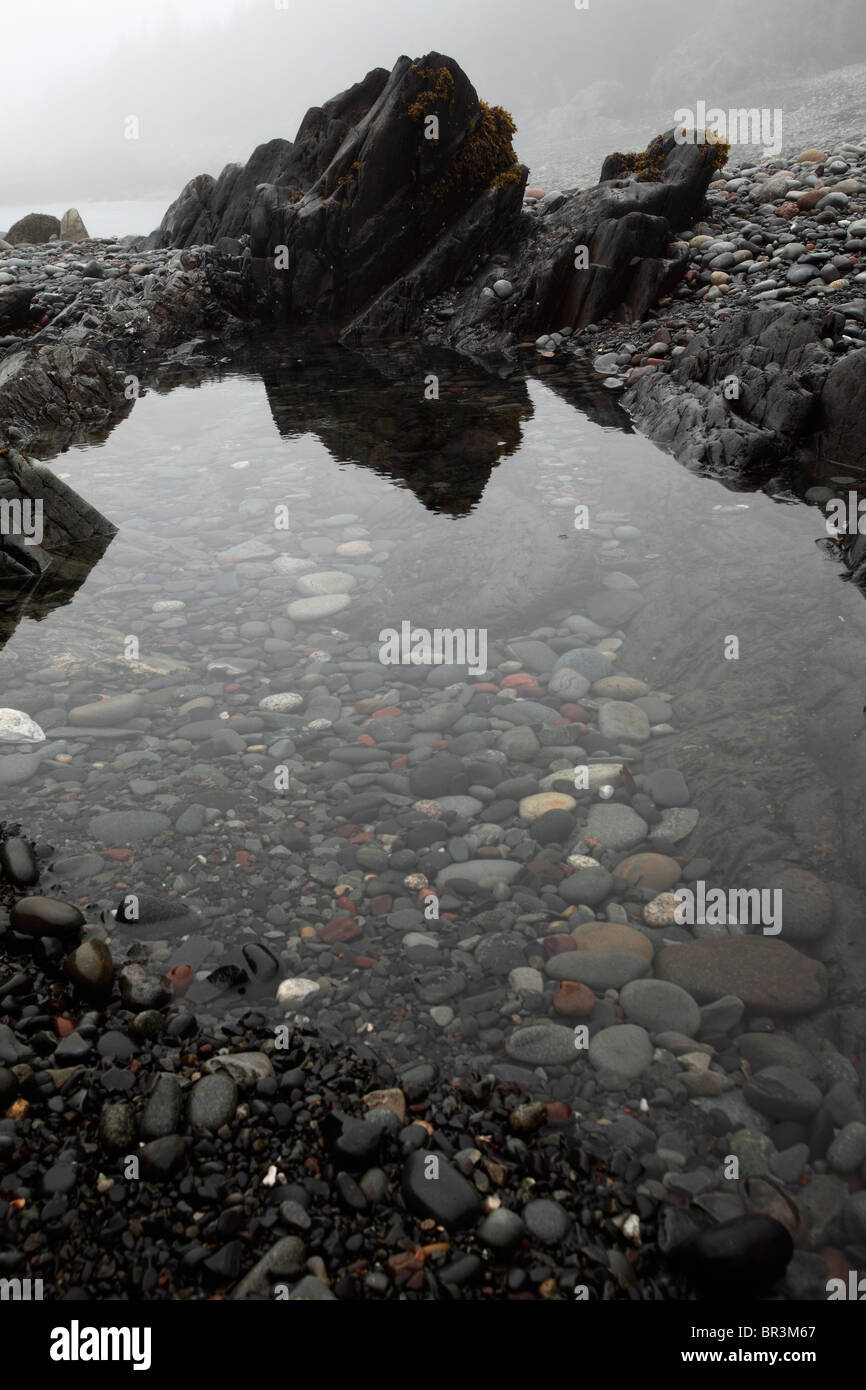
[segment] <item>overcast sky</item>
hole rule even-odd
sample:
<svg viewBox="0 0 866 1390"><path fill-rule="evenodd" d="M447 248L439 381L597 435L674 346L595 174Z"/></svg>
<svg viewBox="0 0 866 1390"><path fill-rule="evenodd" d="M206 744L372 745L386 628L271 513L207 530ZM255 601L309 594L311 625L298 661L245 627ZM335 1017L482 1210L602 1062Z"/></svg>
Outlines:
<svg viewBox="0 0 866 1390"><path fill-rule="evenodd" d="M511 109L526 140L537 139L548 108L603 109L608 114L690 105L699 97L721 105L748 79L750 104L762 105L761 88L768 77L792 64L806 70L862 59L866 0L727 0L724 5L687 5L681 0L589 0L589 9L577 11L573 0L286 0L187 0L28 0L3 6L3 119L0 125L0 184L3 201L45 202L175 196L187 179L200 172L218 173L226 162L245 160L257 144L277 136L292 139L308 106L320 104L379 66L390 69L402 53L415 57L434 49L457 59L482 97ZM130 116L138 120L138 139L126 139Z"/></svg>

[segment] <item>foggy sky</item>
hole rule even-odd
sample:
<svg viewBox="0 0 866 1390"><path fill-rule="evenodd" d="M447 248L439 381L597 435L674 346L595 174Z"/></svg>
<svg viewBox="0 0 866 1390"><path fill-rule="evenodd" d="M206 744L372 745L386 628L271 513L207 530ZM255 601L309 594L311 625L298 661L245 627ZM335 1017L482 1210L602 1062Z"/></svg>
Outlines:
<svg viewBox="0 0 866 1390"><path fill-rule="evenodd" d="M589 0L588 10L575 10L574 0L286 0L209 0L149 0L137 6L118 0L29 0L24 6L5 6L2 31L6 56L0 138L0 200L5 203L160 197L172 200L189 177L247 159L256 145L277 136L292 139L307 108L324 102L377 67L391 68L401 53L414 58L435 49L460 62L482 98L509 108L518 122L517 150L543 139L545 112L572 108L586 121L598 110L625 117L662 109L692 106L699 97L723 107L735 99L762 106L773 82L866 58L866 3L862 0L731 0L723 5L689 5L680 0ZM139 121L139 139L124 138L130 115Z"/></svg>

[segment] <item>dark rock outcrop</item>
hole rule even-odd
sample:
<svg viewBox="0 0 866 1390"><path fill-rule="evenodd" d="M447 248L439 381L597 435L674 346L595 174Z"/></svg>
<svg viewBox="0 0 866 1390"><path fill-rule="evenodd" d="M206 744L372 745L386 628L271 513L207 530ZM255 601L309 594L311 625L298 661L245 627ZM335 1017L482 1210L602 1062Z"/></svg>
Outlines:
<svg viewBox="0 0 866 1390"><path fill-rule="evenodd" d="M0 336L19 331L31 325L36 320L30 306L37 292L32 288L24 287L10 287L0 293Z"/></svg>
<svg viewBox="0 0 866 1390"><path fill-rule="evenodd" d="M205 238L214 245L210 279L216 293L236 312L327 324L334 332L363 311L386 332L404 331L428 297L460 279L519 215L526 176L511 147L512 123L507 113L481 102L465 74L453 60L432 52L414 63L402 56L390 74L377 68L359 84L306 116L294 144L279 140L258 149L244 170L232 165L215 181L203 177L189 184L147 244L189 245ZM382 293L390 293L387 309L370 310Z"/></svg>
<svg viewBox="0 0 866 1390"><path fill-rule="evenodd" d="M5 521L27 502L40 504L40 523L38 531L32 530L30 541L4 527L0 539L0 647L4 646L22 617L39 620L58 607L68 603L112 540L118 529L44 466L35 467L29 459L12 448L0 448L0 501Z"/></svg>
<svg viewBox="0 0 866 1390"><path fill-rule="evenodd" d="M447 318L438 332L431 321L424 325L425 335L464 351L502 350L523 339L567 328L573 331L607 318L625 322L637 321L682 278L687 262L686 248L674 235L701 213L707 188L724 153L708 146L678 145L671 131L657 137L643 154L607 158L599 185L556 202L498 257L499 273L511 284L513 293L501 299L490 291L490 268L484 268L446 308Z"/></svg>
<svg viewBox="0 0 866 1390"><path fill-rule="evenodd" d="M53 236L59 238L61 225L60 220L49 214L31 213L20 219L6 233L5 239L10 245L41 244L49 242Z"/></svg>
<svg viewBox="0 0 866 1390"><path fill-rule="evenodd" d="M58 434L73 438L84 428L115 421L132 404L124 399L123 378L105 357L87 348L58 343L41 349L25 349L6 358L0 365L0 414L4 432L18 444L26 443L39 452L41 440L46 443Z"/></svg>
<svg viewBox="0 0 866 1390"><path fill-rule="evenodd" d="M208 274L216 296L241 315L320 324L352 343L418 333L439 344L477 353L502 351L523 337L596 322L605 317L639 320L684 274L687 248L675 240L675 230L696 218L723 152L708 146L677 145L672 131L657 137L643 154L608 158L598 187L550 203L542 220L521 215L526 173L511 150L512 123L506 112L484 105L454 60L431 53L414 63L402 57L389 76L376 69L362 84L307 115L294 145L279 140L258 149L244 170L232 165L215 181L204 175L187 186L147 245L187 245L206 238L212 245ZM493 292L490 278L508 281L506 292ZM436 139L425 139L432 117L439 121Z"/></svg>
<svg viewBox="0 0 866 1390"><path fill-rule="evenodd" d="M817 314L805 308L771 303L732 316L708 333L698 333L667 371L644 374L621 398L643 432L689 467L710 469L718 475L729 476L759 467L773 467L798 446L833 460L840 470L861 468L866 461L866 446L860 421L866 390L866 349L839 358L826 343L840 335L845 321L842 313Z"/></svg>

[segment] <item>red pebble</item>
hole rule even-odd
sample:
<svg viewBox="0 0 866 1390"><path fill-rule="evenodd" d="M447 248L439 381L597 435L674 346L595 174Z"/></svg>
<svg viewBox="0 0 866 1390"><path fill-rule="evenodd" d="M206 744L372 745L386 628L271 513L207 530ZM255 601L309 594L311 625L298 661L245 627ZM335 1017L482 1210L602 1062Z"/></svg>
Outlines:
<svg viewBox="0 0 866 1390"><path fill-rule="evenodd" d="M318 933L320 940L328 944L333 944L351 941L361 934L362 929L355 919L348 917L340 917L320 928Z"/></svg>
<svg viewBox="0 0 866 1390"><path fill-rule="evenodd" d="M134 852L130 849L118 848L113 848L102 851L103 857L107 857L119 861L125 861L131 859Z"/></svg>
<svg viewBox="0 0 866 1390"><path fill-rule="evenodd" d="M375 741L371 735L367 734L362 734L358 736L357 740L360 744L372 747L375 747Z"/></svg>
<svg viewBox="0 0 866 1390"><path fill-rule="evenodd" d="M359 827L355 824L351 823L347 823L337 827L334 833L339 837L348 839L357 832Z"/></svg>
<svg viewBox="0 0 866 1390"><path fill-rule="evenodd" d="M526 672L516 672L505 677L502 681L502 688L519 688L535 690L540 690L539 682L530 674Z"/></svg>
<svg viewBox="0 0 866 1390"><path fill-rule="evenodd" d="M354 959L354 964L358 967L363 969L372 967L376 963L374 958L367 956L359 956Z"/></svg>
<svg viewBox="0 0 866 1390"><path fill-rule="evenodd" d="M548 960L552 956L576 950L575 941L569 934L557 933L544 938L543 947L545 956Z"/></svg>
<svg viewBox="0 0 866 1390"><path fill-rule="evenodd" d="M189 986L193 979L193 972L191 967L187 964L181 964L174 967L167 972L167 977L175 994L183 993Z"/></svg>
<svg viewBox="0 0 866 1390"><path fill-rule="evenodd" d="M59 1037L64 1037L69 1035L74 1029L75 1025L73 1021L64 1016L56 1016L53 1021L54 1030Z"/></svg>
<svg viewBox="0 0 866 1390"><path fill-rule="evenodd" d="M356 905L352 899L346 896L342 896L336 899L337 906L350 915L354 917L357 913Z"/></svg>
<svg viewBox="0 0 866 1390"><path fill-rule="evenodd" d="M385 717L398 716L404 712L397 706L387 706L373 713L372 718L377 719Z"/></svg>
<svg viewBox="0 0 866 1390"><path fill-rule="evenodd" d="M548 1118L552 1120L571 1120L573 1113L571 1107L566 1101L556 1101L546 1102L546 1106Z"/></svg>
<svg viewBox="0 0 866 1390"><path fill-rule="evenodd" d="M396 755L391 761L389 765L393 768L405 768L408 764L408 755L406 754Z"/></svg>
<svg viewBox="0 0 866 1390"><path fill-rule="evenodd" d="M243 850L239 850L235 852L235 862L241 867L248 868L250 861L250 855L249 851Z"/></svg>
<svg viewBox="0 0 866 1390"><path fill-rule="evenodd" d="M489 693L498 693L499 689L499 686L490 682L484 682L475 684L474 690L478 692Z"/></svg>
<svg viewBox="0 0 866 1390"><path fill-rule="evenodd" d="M560 705L560 714L572 721L588 721L590 718L590 713L585 708L578 704L573 702L568 702Z"/></svg>

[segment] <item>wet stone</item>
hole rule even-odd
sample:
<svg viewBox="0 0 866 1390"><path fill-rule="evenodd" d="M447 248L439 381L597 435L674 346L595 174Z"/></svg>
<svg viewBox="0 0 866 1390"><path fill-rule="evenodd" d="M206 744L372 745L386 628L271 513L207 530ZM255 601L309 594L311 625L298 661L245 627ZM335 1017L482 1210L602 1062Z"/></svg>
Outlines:
<svg viewBox="0 0 866 1390"><path fill-rule="evenodd" d="M450 1232L473 1225L479 1218L483 1210L480 1196L476 1191L448 1160L441 1156L418 1151L409 1155L404 1165L402 1181L403 1198L408 1208L419 1215L431 1217Z"/></svg>
<svg viewBox="0 0 866 1390"><path fill-rule="evenodd" d="M32 896L18 900L11 912L11 925L15 931L32 936L54 936L62 939L78 937L86 918L77 907L57 899L38 896Z"/></svg>
<svg viewBox="0 0 866 1390"><path fill-rule="evenodd" d="M26 888L35 885L39 878L39 867L33 847L27 840L19 836L10 836L0 847L0 871L15 887Z"/></svg>
<svg viewBox="0 0 866 1390"><path fill-rule="evenodd" d="M141 1112L140 1127L140 1137L146 1141L159 1138L177 1132L180 1126L183 1104L183 1094L179 1081L175 1076L164 1072L159 1074Z"/></svg>
<svg viewBox="0 0 866 1390"><path fill-rule="evenodd" d="M564 1026L553 1024L538 1024L518 1029L506 1040L506 1053L516 1061L537 1065L567 1065L577 1060L578 1054L575 1049L573 1032Z"/></svg>
<svg viewBox="0 0 866 1390"><path fill-rule="evenodd" d="M129 844L153 838L164 831L170 829L171 823L169 817L162 813L141 810L103 813L92 816L88 825L88 833L94 840L111 846Z"/></svg>
<svg viewBox="0 0 866 1390"><path fill-rule="evenodd" d="M760 1113L776 1119L807 1119L817 1111L821 1104L821 1093L817 1086L797 1072L784 1066L772 1066L757 1072L747 1080L743 1089L745 1098Z"/></svg>
<svg viewBox="0 0 866 1390"><path fill-rule="evenodd" d="M121 1153L133 1150L138 1138L136 1128L135 1113L131 1104L125 1101L106 1102L100 1115L99 1130L100 1141L104 1149L110 1152Z"/></svg>
<svg viewBox="0 0 866 1390"><path fill-rule="evenodd" d="M225 1072L218 1072L205 1076L195 1083L191 1090L189 1102L189 1119L191 1125L215 1131L232 1119L237 1105L237 1087L232 1078Z"/></svg>
<svg viewBox="0 0 866 1390"><path fill-rule="evenodd" d="M645 1028L651 1033L666 1031L678 1032L690 1037L695 1037L699 1031L701 1019L700 1010L689 994L678 986L662 980L645 979L634 981L624 986L620 998L623 1010L628 1020Z"/></svg>
<svg viewBox="0 0 866 1390"><path fill-rule="evenodd" d="M67 956L64 965L65 972L76 987L87 997L98 1003L103 1002L110 996L114 980L114 968L108 947L99 939L91 937Z"/></svg>
<svg viewBox="0 0 866 1390"><path fill-rule="evenodd" d="M604 1029L594 1035L590 1041L588 1053L590 1062L599 1074L603 1084L612 1088L624 1085L640 1076L651 1063L653 1050L649 1035L642 1027L631 1024L623 1024Z"/></svg>
<svg viewBox="0 0 866 1390"><path fill-rule="evenodd" d="M556 1201L543 1198L530 1200L524 1208L522 1215L531 1238L545 1245L555 1245L560 1243L568 1233L571 1223L568 1212Z"/></svg>

